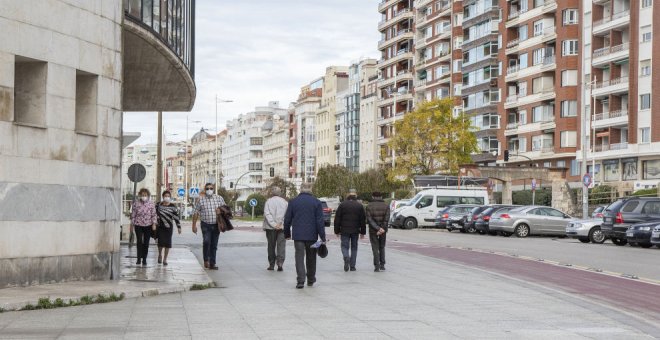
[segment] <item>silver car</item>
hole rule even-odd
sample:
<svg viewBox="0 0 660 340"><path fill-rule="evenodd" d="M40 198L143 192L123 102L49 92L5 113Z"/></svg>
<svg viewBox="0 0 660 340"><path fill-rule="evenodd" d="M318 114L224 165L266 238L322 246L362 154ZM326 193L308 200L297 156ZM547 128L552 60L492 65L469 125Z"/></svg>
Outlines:
<svg viewBox="0 0 660 340"><path fill-rule="evenodd" d="M526 237L530 235L559 235L564 236L567 223L574 218L556 209L543 206L526 206L501 213L497 213L491 217L489 228L492 231L497 231L506 236L514 234L519 237Z"/></svg>
<svg viewBox="0 0 660 340"><path fill-rule="evenodd" d="M571 221L567 224L566 229L566 235L569 237L576 238L585 244L590 242L598 244L602 244L606 238L604 234L601 230L600 226L603 221L601 217L601 219L595 219L577 220Z"/></svg>

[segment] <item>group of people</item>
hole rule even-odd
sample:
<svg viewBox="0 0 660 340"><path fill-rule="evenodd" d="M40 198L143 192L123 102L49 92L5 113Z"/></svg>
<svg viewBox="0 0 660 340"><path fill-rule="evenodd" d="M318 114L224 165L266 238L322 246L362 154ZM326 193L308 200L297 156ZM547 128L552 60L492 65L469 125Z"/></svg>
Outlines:
<svg viewBox="0 0 660 340"><path fill-rule="evenodd" d="M271 197L265 202L263 229L265 230L268 243L268 257L269 265L267 270L274 270L276 264L280 272L285 259L286 240L293 239L295 252L295 263L297 275L297 283L296 288L300 289L304 287L305 279L308 286L312 286L316 281L316 260L318 240L325 243L326 239L325 227L322 202L312 195L312 184L304 183L301 188L301 193L289 202L284 199L279 188L271 188ZM376 192L372 193L372 200L365 209L361 202L357 202L357 194L356 190L350 190L346 200L340 204L335 214L334 231L337 237L341 238L341 248L344 261L344 271L356 271L358 238L364 238L367 227L369 231L375 273L385 269L385 252L386 236L389 219L389 206L384 202L382 193Z"/></svg>
<svg viewBox="0 0 660 340"><path fill-rule="evenodd" d="M160 202L154 203L150 201L150 193L148 189L144 188L138 192L139 199L134 202L131 211L131 229L135 231L137 242L137 258L136 265L146 266L146 261L148 253L149 242L152 237L156 238L159 250L158 263L167 266L167 261L169 250L172 246L172 237L175 224L180 235L181 228L178 208L172 203L170 191L164 191Z"/></svg>

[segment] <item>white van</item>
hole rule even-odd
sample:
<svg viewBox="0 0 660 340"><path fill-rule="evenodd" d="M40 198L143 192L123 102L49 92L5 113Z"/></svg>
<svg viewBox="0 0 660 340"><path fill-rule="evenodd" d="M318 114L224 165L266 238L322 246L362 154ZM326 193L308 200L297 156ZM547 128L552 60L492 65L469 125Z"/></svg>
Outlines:
<svg viewBox="0 0 660 340"><path fill-rule="evenodd" d="M409 203L396 210L390 224L395 227L401 227L407 229L412 229L420 226L431 227L435 225L435 220L438 213L447 206L457 204L470 204L485 205L489 204L488 195L486 188L476 187L461 188L451 187L444 187L420 191L416 196L411 199Z"/></svg>

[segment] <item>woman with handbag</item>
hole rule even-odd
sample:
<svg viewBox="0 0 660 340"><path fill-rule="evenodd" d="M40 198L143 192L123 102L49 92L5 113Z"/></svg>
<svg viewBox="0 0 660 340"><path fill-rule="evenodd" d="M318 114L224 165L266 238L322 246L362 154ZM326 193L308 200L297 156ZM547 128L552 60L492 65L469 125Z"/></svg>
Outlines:
<svg viewBox="0 0 660 340"><path fill-rule="evenodd" d="M137 241L137 260L136 265L142 264L142 266L146 266L146 260L148 253L149 242L153 231L155 231L157 221L155 205L150 200L150 193L148 189L144 188L141 188L138 194L140 200L134 201L131 212L131 223L136 233Z"/></svg>
<svg viewBox="0 0 660 340"><path fill-rule="evenodd" d="M172 246L172 238L174 226L176 224L179 234L181 234L181 228L178 208L171 202L171 195L170 191L164 191L162 194L162 201L157 204L156 209L158 219L157 236L157 240L159 252L158 259L158 264L162 263L164 266L168 266L167 259L169 250Z"/></svg>

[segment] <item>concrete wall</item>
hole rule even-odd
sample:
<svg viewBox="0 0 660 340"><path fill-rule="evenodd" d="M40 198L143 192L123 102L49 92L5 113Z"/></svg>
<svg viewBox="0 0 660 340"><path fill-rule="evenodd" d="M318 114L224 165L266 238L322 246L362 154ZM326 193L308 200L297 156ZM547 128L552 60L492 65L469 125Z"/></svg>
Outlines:
<svg viewBox="0 0 660 340"><path fill-rule="evenodd" d="M0 1L0 118L0 274L0 287L89 279L108 279L117 277L119 264L120 181L121 115L121 22L123 15L121 1L24 0L20 1ZM76 78L83 80L90 86L77 86Z"/></svg>

